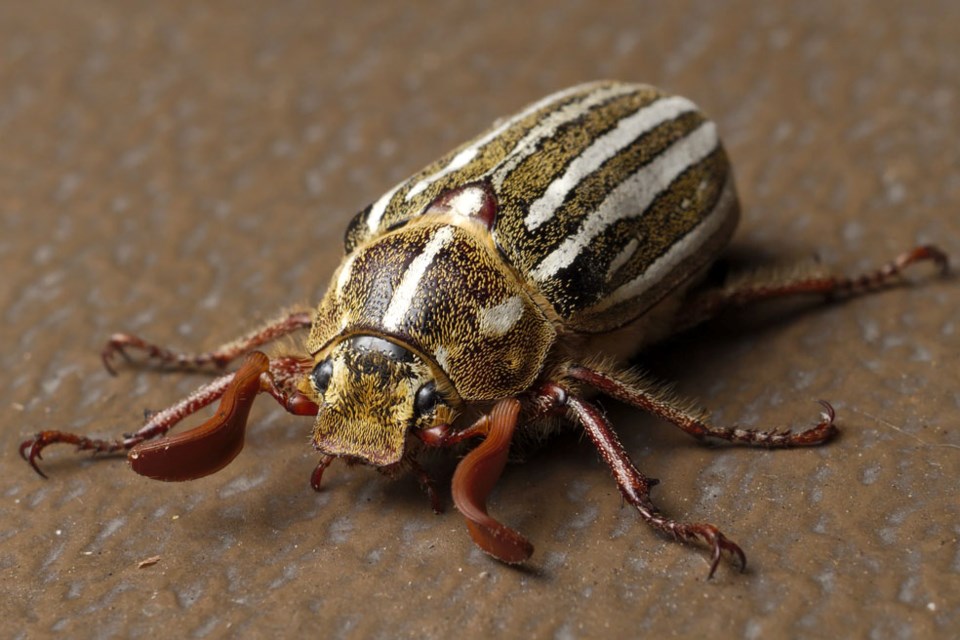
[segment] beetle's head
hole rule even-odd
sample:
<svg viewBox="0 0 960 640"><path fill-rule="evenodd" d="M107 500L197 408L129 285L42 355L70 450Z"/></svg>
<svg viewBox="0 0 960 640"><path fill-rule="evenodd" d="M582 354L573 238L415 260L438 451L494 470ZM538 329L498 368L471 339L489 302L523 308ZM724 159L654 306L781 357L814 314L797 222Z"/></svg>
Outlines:
<svg viewBox="0 0 960 640"><path fill-rule="evenodd" d="M315 448L323 454L357 460L379 467L384 467L401 462L408 433L450 421L452 410L442 397L429 365L407 348L381 337L361 335L344 339L332 347L304 380L302 390L316 401L319 409L312 439Z"/></svg>

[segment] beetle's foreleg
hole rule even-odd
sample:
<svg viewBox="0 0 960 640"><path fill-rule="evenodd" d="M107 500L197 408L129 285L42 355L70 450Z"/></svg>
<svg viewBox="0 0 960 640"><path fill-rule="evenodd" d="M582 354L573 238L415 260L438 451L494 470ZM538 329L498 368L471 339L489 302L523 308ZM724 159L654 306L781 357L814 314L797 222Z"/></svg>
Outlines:
<svg viewBox="0 0 960 640"><path fill-rule="evenodd" d="M824 408L821 421L811 428L798 432L787 430L752 430L733 427L722 427L711 424L703 411L692 410L657 386L639 378L625 379L619 376L578 365L570 365L567 370L567 376L592 386L604 394L653 414L672 423L697 439L718 438L732 443L772 448L783 448L823 444L837 433L837 429L833 423L835 415L833 409L827 402L820 401Z"/></svg>
<svg viewBox="0 0 960 640"><path fill-rule="evenodd" d="M907 267L920 262L933 262L943 274L947 274L949 262L947 255L934 245L922 245L900 255L881 268L854 276L845 276L817 274L800 274L768 278L758 277L748 278L728 286L694 292L685 302L677 314L679 330L692 327L728 309L766 300L803 295L820 295L830 298L850 297L879 290L898 281Z"/></svg>
<svg viewBox="0 0 960 640"><path fill-rule="evenodd" d="M335 457L330 455L323 455L311 475L311 487L318 492L322 489L322 478L325 471L330 465L334 461Z"/></svg>
<svg viewBox="0 0 960 640"><path fill-rule="evenodd" d="M51 444L62 443L75 445L78 451L88 451L107 454L128 451L141 443L162 437L181 421L219 399L238 385L237 376L245 370L242 366L239 371L221 376L199 388L172 406L151 414L143 426L135 432L114 440L98 439L68 432L51 430L39 432L32 438L23 442L19 448L21 456L30 464L39 475L46 477L36 462L42 459L42 451ZM299 376L309 369L310 363L301 358L281 357L269 361L268 369L256 373L258 388L271 394L290 412L299 415L314 415L317 407L295 391L295 383ZM257 362L266 357L261 353L255 352ZM249 395L249 389L243 392Z"/></svg>
<svg viewBox="0 0 960 640"><path fill-rule="evenodd" d="M658 482L643 475L633 464L608 421L594 405L572 394L566 394L565 402L576 418L583 426L604 460L613 473L621 493L627 501L637 509L644 520L654 528L686 541L701 540L711 547L712 555L708 578L713 576L719 563L722 552L726 551L737 557L743 571L746 565L746 557L741 548L729 539L715 526L707 523L682 523L663 516L650 501L650 488Z"/></svg>
<svg viewBox="0 0 960 640"><path fill-rule="evenodd" d="M443 513L444 509L444 505L433 479L430 474L408 451L401 461L401 466L411 471L417 479L422 489L427 495L434 513L439 514Z"/></svg>
<svg viewBox="0 0 960 640"><path fill-rule="evenodd" d="M291 414L305 416L316 416L319 410L318 406L298 389L297 385L303 375L310 371L314 364L312 358L300 358L292 356L285 356L270 360L269 370L261 377L261 390L268 393Z"/></svg>
<svg viewBox="0 0 960 640"><path fill-rule="evenodd" d="M311 313L305 310L297 310L283 315L268 322L257 329L239 338L206 352L194 353L181 353L154 344L134 335L123 333L112 334L101 354L104 365L111 374L115 373L113 362L118 355L129 359L128 350L136 350L145 354L145 360L158 367L169 367L175 369L193 369L211 366L222 368L239 357L270 342L299 330L309 328L311 323Z"/></svg>
<svg viewBox="0 0 960 640"><path fill-rule="evenodd" d="M37 461L42 459L42 451L49 446L57 443L74 444L78 451L88 451L107 454L127 451L142 442L162 436L183 419L189 416L220 398L232 382L236 374L230 373L219 377L197 389L177 403L158 412L152 413L141 428L135 432L126 434L114 440L98 439L68 432L53 430L42 431L22 443L19 448L20 454L41 477L47 477L39 468Z"/></svg>
<svg viewBox="0 0 960 640"><path fill-rule="evenodd" d="M248 355L224 392L215 414L199 426L171 437L156 441L141 443L131 450L128 457L133 470L142 475L163 481L181 481L199 478L214 473L229 464L242 450L247 419L254 400L262 388L261 376L269 371L270 361L262 352L253 352Z"/></svg>

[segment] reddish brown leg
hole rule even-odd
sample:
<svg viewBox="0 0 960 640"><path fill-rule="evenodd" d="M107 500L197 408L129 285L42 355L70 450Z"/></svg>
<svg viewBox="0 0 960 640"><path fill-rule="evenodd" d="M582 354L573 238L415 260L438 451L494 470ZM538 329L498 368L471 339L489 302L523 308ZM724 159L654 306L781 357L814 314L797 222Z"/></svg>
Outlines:
<svg viewBox="0 0 960 640"><path fill-rule="evenodd" d="M823 444L838 432L833 423L835 410L827 403L821 400L824 409L821 421L810 429L795 433L789 430L774 430L764 431L715 426L709 423L704 412L692 411L682 406L673 398L654 385L645 382L641 379L626 381L612 374L595 370L579 365L571 365L567 372L570 378L586 383L606 395L649 412L674 424L687 433L700 440L710 437L722 439L733 443L772 448L782 448Z"/></svg>
<svg viewBox="0 0 960 640"><path fill-rule="evenodd" d="M330 455L323 455L311 475L311 486L315 491L319 492L321 488L323 473L330 465L334 461L335 457Z"/></svg>
<svg viewBox="0 0 960 640"><path fill-rule="evenodd" d="M269 322L250 333L210 351L198 353L179 353L146 341L135 335L120 333L112 334L101 354L104 365L111 374L116 374L113 365L115 358L119 355L129 360L128 349L136 350L144 353L147 361L159 367L167 367L175 369L193 369L209 366L222 368L237 358L274 340L302 329L309 328L311 323L311 314L307 311L296 311L284 315Z"/></svg>
<svg viewBox="0 0 960 640"><path fill-rule="evenodd" d="M128 457L132 469L139 474L155 479L167 481L181 481L199 478L214 473L229 464L242 450L247 420L252 405L261 387L260 376L268 371L270 363L266 355L256 351L249 354L223 394L217 410L213 416L198 427L161 440L140 443L131 450Z"/></svg>
<svg viewBox="0 0 960 640"><path fill-rule="evenodd" d="M484 437L489 433L490 423L490 415L483 415L471 425L458 431L454 431L450 425L446 424L437 425L414 433L423 443L430 447L447 448L474 438Z"/></svg>
<svg viewBox="0 0 960 640"><path fill-rule="evenodd" d="M432 477L410 454L403 457L402 466L411 471L416 477L421 487L427 495L432 509L435 514L441 514L444 510L444 506Z"/></svg>
<svg viewBox="0 0 960 640"><path fill-rule="evenodd" d="M947 274L949 261L947 255L935 246L922 245L900 255L879 269L850 277L831 275L804 275L764 280L759 279L749 280L729 286L693 293L678 313L679 330L692 327L727 309L765 300L801 295L820 295L830 298L848 297L875 291L898 282L904 270L911 265L921 262L933 262L943 274Z"/></svg>
<svg viewBox="0 0 960 640"><path fill-rule="evenodd" d="M574 395L567 393L553 385L547 385L546 393L564 397L567 405L582 425L612 472L625 499L638 510L642 518L654 528L685 541L701 540L711 547L712 555L708 578L713 576L719 563L722 552L726 551L736 556L743 571L746 565L745 554L738 545L731 541L714 525L703 523L681 523L661 515L650 499L650 488L657 482L646 477L634 466L608 421L594 405Z"/></svg>
<svg viewBox="0 0 960 640"><path fill-rule="evenodd" d="M39 432L32 438L23 442L19 448L21 456L43 477L47 477L39 468L37 461L42 459L42 451L48 446L58 443L74 444L78 451L91 451L95 453L117 453L129 450L143 442L161 437L182 420L224 396L232 388L236 388L238 384L237 377L243 370L224 375L201 387L174 405L152 414L144 425L137 431L114 440L96 439L73 433L53 430ZM263 389L276 398L281 405L297 415L316 415L316 406L298 394L295 389L295 381L312 366L312 361L291 357L280 357L269 362L269 370L262 376L257 372L259 380L257 391Z"/></svg>

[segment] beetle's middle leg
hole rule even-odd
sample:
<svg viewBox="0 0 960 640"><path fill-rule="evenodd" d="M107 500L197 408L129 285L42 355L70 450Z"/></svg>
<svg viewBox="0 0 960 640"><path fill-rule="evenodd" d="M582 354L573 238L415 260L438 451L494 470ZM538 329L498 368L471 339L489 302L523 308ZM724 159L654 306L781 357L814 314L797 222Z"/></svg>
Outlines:
<svg viewBox="0 0 960 640"><path fill-rule="evenodd" d="M690 408L656 385L637 376L619 375L574 364L567 368L568 376L595 388L604 394L648 412L669 421L697 439L716 438L739 444L772 448L783 448L823 444L837 433L837 429L833 423L834 411L828 403L821 401L824 407L821 421L812 427L799 432L787 430L755 430L712 425L708 419L706 412Z"/></svg>
<svg viewBox="0 0 960 640"><path fill-rule="evenodd" d="M196 353L178 352L147 341L135 335L124 333L117 333L112 335L103 349L101 355L104 365L110 373L114 375L113 360L119 355L129 359L128 350L136 350L145 354L145 359L155 366L177 369L193 369L210 366L222 369L232 361L268 343L300 330L309 328L311 323L311 312L298 309L275 318L249 333L209 351Z"/></svg>

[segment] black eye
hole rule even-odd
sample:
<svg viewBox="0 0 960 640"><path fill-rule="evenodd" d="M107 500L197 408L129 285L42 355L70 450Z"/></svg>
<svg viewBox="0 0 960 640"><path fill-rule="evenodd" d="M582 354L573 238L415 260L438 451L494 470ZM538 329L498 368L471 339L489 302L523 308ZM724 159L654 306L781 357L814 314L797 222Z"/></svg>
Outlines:
<svg viewBox="0 0 960 640"><path fill-rule="evenodd" d="M311 374L311 377L314 387L319 394L324 394L331 380L333 372L333 364L328 358L316 365Z"/></svg>
<svg viewBox="0 0 960 640"><path fill-rule="evenodd" d="M418 415L424 415L434 408L438 401L435 382L431 381L421 387L418 391L415 398L415 409Z"/></svg>

